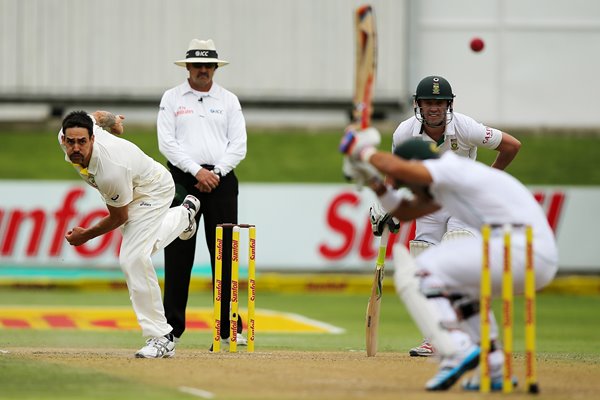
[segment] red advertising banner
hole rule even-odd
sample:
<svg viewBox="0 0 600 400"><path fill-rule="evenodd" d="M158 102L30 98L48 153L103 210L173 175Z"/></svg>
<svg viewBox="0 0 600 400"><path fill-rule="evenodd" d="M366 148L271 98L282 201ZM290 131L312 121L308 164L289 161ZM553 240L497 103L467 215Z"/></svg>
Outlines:
<svg viewBox="0 0 600 400"><path fill-rule="evenodd" d="M376 255L378 241L372 234L367 211L376 198L368 190L358 191L351 185L289 184L247 184L240 187L240 222L255 224L257 228L256 248L258 269L268 270L321 271L345 271L370 270ZM0 267L118 268L118 258L121 236L118 229L78 247L71 247L64 238L65 232L75 226L90 226L107 214L106 208L97 191L78 182L16 181L0 181ZM595 232L600 220L594 206L600 203L600 188L558 187L532 187L532 192L544 210L557 237L561 271L593 272L600 271L600 247L594 243ZM402 223L399 233L391 236L388 251L390 257L392 243L408 244L414 235L414 222ZM196 262L198 266L208 266L209 258L202 232L198 232ZM247 246L240 246L240 258L242 265L247 259ZM162 264L162 253L154 257L155 265L160 268ZM246 240L242 231L242 244Z"/></svg>

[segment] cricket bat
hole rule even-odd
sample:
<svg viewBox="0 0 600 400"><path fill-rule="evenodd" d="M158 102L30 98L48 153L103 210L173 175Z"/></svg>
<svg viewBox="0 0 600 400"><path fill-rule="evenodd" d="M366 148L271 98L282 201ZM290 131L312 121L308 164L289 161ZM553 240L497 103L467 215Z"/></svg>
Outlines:
<svg viewBox="0 0 600 400"><path fill-rule="evenodd" d="M362 129L369 127L373 110L372 102L373 88L375 79L377 51L377 42L375 20L374 14L371 5L364 5L356 9L355 14L356 47L355 72L355 79L352 117L353 121Z"/></svg>
<svg viewBox="0 0 600 400"><path fill-rule="evenodd" d="M380 239L375 271L370 298L368 304L366 314L366 346L367 356L370 357L375 356L377 349L378 330L380 310L382 294L382 289L384 274L384 266L388 240L390 234L389 229L385 228Z"/></svg>

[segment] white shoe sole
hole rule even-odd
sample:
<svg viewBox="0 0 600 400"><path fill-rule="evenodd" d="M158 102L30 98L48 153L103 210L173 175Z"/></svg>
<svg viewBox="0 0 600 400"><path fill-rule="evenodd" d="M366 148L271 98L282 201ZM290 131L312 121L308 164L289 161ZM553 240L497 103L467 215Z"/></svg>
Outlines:
<svg viewBox="0 0 600 400"><path fill-rule="evenodd" d="M187 240L189 239L196 233L197 229L197 224L195 220L195 218L192 223L192 225L191 230L189 227L185 230L179 235L179 239L183 240Z"/></svg>
<svg viewBox="0 0 600 400"><path fill-rule="evenodd" d="M139 353L137 353L135 354L135 358L154 359L167 358L171 358L175 356L175 351L172 351L162 356L157 357L147 356L143 354Z"/></svg>

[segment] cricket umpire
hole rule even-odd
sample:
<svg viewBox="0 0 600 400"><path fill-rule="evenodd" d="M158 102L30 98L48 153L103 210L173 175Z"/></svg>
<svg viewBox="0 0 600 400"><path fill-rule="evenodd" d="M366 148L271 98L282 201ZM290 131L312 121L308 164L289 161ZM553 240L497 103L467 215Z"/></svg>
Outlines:
<svg viewBox="0 0 600 400"><path fill-rule="evenodd" d="M201 202L201 207L196 217L197 224L203 216L206 241L211 261L213 284L215 267L215 230L218 223L238 223L238 180L233 169L246 157L247 136L244 116L237 96L213 81L215 70L229 63L219 58L213 40L192 39L184 58L174 63L187 69L188 75L187 81L163 93L157 119L157 133L160 152L168 159L168 167L176 184L177 192L173 206L177 206L186 193L196 196ZM185 330L186 312L191 274L194 262L196 239L196 235L189 241L176 240L165 249L165 268L164 301L165 313L177 341ZM231 230L226 230L224 234L223 269L223 293L221 315L221 337L228 340L230 330L229 313L231 290ZM242 324L240 319L237 339L239 345L245 345L247 340L241 335Z"/></svg>

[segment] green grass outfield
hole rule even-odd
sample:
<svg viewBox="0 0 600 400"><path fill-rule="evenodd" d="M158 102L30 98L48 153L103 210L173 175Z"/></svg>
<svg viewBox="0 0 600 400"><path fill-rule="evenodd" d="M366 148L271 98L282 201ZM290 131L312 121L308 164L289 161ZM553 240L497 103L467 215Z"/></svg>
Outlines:
<svg viewBox="0 0 600 400"><path fill-rule="evenodd" d="M133 363L133 353L143 343L139 332L90 332L67 330L0 329L0 350L8 350L9 354L0 354L0 398L23 399L49 399L68 398L89 399L106 398L127 399L188 398L159 381L149 385L134 374L135 364L131 364L132 374L115 379L110 377L110 370L100 374L95 369L59 367L51 362L36 360L35 353L49 349L60 352L61 348L84 352L88 349L106 349L103 358L110 357L110 349L130 350ZM256 347L257 352L268 356L269 352L284 350L314 352L364 352L364 315L368 293L348 294L308 293L299 294L267 292L258 294L257 303L258 308L301 314L346 329L344 334L261 334L259 320ZM568 360L597 367L600 362L600 343L597 339L600 328L600 321L597 317L600 306L600 297L541 294L538 299L537 317L538 358L550 363ZM1 288L0 293L0 305L52 306L57 305L129 306L127 291L30 290ZM386 293L383 298L379 342L379 351L397 353L399 357L421 340L419 334L397 297ZM206 353L211 340L209 332L194 332L185 335L178 349ZM520 363L523 346L522 317L522 301L518 298L515 304L515 349ZM189 301L190 307L211 307L211 298L208 292L194 292ZM32 348L31 357L17 357L10 349ZM539 376L543 388L544 376Z"/></svg>
<svg viewBox="0 0 600 400"><path fill-rule="evenodd" d="M342 131L303 132L298 130L282 131L264 131L252 129L248 134L248 155L236 170L241 182L343 182L341 171L342 156L336 152ZM507 170L526 184L547 185L600 185L600 169L596 168L597 160L597 150L600 146L600 135L568 136L563 132L546 131L534 134L524 131L510 132L519 139L523 145L520 153ZM0 153L0 179L78 179L71 166L65 163L57 144L56 131L33 132L4 130L0 128L0 135L3 144ZM156 134L153 130L132 129L126 132L125 137L139 145L145 152L160 162L166 161L158 150ZM480 161L490 164L497 152L480 149ZM382 149L391 149L391 132L383 132Z"/></svg>
<svg viewBox="0 0 600 400"><path fill-rule="evenodd" d="M182 399L199 398L183 394L168 385L168 375L182 372L164 369L165 380L147 381L136 371L142 368L132 355L143 343L140 331L95 332L91 331L8 329L0 329L0 349L9 353L0 352L0 399ZM279 351L364 353L364 315L369 292L367 286L362 292L344 293L302 293L261 290L259 281L257 308L296 313L343 328L344 334L270 334L257 332L257 372L262 358ZM337 152L340 132L307 133L296 131L282 132L250 130L248 142L248 155L237 170L241 182L322 182L341 183L341 156ZM577 363L588 383L593 377L585 376L586 370L597 371L600 363L600 342L597 338L600 331L600 296L541 293L538 298L538 358L548 364ZM600 140L598 136L572 137L550 132L535 134L511 132L523 142L523 149L507 170L528 185L600 185L600 170L596 166L596 155ZM0 151L0 179L80 179L63 159L57 145L55 132L9 132L0 130L3 145ZM78 290L74 288L16 289L0 285L0 305L55 306L131 306L125 290ZM379 350L399 358L420 341L420 335L395 294L386 289L382 307L379 341ZM91 348L97 352L89 356L90 364L100 359L121 358L120 362L130 363L130 374L117 375L82 364L66 365L43 357L49 350L58 354L69 351L85 353ZM158 161L165 162L157 148L155 131L150 130L132 130L125 135ZM178 350L205 354L210 343L210 332L190 332L185 335ZM515 349L521 361L523 347L522 300L516 299ZM190 307L211 307L211 296L206 290L192 291L189 303ZM480 159L489 164L496 152L481 150ZM383 136L382 149L390 149L391 131ZM348 375L346 386L361 380L360 376ZM549 378L540 377L542 391ZM242 399L258 398L250 393ZM579 398L575 389L571 398Z"/></svg>

